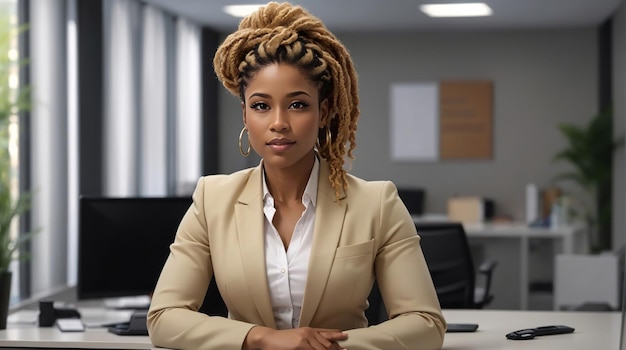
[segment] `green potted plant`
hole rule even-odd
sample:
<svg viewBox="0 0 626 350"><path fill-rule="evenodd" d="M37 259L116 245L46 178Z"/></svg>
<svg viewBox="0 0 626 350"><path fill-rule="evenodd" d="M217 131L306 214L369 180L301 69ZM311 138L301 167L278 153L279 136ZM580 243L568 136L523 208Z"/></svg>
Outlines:
<svg viewBox="0 0 626 350"><path fill-rule="evenodd" d="M589 240L591 252L600 252L612 249L611 219L612 215L612 175L613 169L612 164L613 152L622 142L613 140L613 117L611 108L607 108L593 117L586 126L581 126L563 123L557 126L567 141L567 147L556 154L553 160L568 162L572 167L571 171L560 174L556 177L556 181L571 180L580 186L592 201L591 205L583 206L583 213L577 213L587 223L590 234ZM586 201L582 200L578 202L584 203Z"/></svg>
<svg viewBox="0 0 626 350"><path fill-rule="evenodd" d="M12 233L12 225L16 219L30 208L31 200L30 192L17 195L11 190L15 185L15 176L11 165L10 133L11 119L19 113L30 109L30 91L28 87L17 88L10 84L11 74L24 65L24 61L20 62L10 55L11 45L17 34L25 29L12 27L5 15L0 21L0 329L6 329L12 274L10 270L10 262L15 259L16 252L22 245L32 237L32 232L15 237ZM26 257L22 254L21 259Z"/></svg>

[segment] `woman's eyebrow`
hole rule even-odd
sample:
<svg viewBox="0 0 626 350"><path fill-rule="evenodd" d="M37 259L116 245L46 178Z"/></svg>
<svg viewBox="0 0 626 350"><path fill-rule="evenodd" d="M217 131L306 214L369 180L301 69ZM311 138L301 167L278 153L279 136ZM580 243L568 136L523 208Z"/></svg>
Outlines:
<svg viewBox="0 0 626 350"><path fill-rule="evenodd" d="M263 98L270 98L272 97L268 94L262 93L254 93L250 95L249 98L255 97L255 96Z"/></svg>
<svg viewBox="0 0 626 350"><path fill-rule="evenodd" d="M288 98L294 97L300 95L306 95L310 97L310 94L304 91L295 91L295 92L288 93L286 97L290 97Z"/></svg>
<svg viewBox="0 0 626 350"><path fill-rule="evenodd" d="M310 97L310 94L305 91L296 91L289 93L285 96L288 98L290 98L301 95L305 95ZM257 97L266 98L268 99L272 97L269 94L258 92L252 94L247 98Z"/></svg>

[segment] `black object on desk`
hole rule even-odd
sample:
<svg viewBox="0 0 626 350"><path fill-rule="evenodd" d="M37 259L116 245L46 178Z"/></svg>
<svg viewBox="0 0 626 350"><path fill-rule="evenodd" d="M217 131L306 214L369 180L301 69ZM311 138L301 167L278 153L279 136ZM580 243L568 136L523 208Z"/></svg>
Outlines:
<svg viewBox="0 0 626 350"><path fill-rule="evenodd" d="M537 336L551 335L560 334L572 333L575 329L571 327L562 325L553 325L549 326L545 326L534 328L524 329L512 332L507 334L506 337L507 339L516 340L526 340L535 338Z"/></svg>
<svg viewBox="0 0 626 350"><path fill-rule="evenodd" d="M467 323L448 323L446 332L448 333L459 332L475 332L478 328L479 324Z"/></svg>
<svg viewBox="0 0 626 350"><path fill-rule="evenodd" d="M120 335L141 335L145 336L148 335L147 326L147 311L145 310L134 311L129 321L112 325L108 327L108 331L115 334Z"/></svg>
<svg viewBox="0 0 626 350"><path fill-rule="evenodd" d="M71 308L54 308L54 301L39 301L39 310L38 323L39 327L52 327L55 323L57 319L80 318L81 316L79 312L75 309Z"/></svg>

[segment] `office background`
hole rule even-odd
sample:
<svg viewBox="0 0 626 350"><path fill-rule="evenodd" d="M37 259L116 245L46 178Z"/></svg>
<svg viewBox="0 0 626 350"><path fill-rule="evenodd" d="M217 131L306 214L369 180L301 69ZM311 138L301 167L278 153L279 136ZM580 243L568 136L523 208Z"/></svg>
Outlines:
<svg viewBox="0 0 626 350"><path fill-rule="evenodd" d="M387 33L336 33L353 55L360 78L361 113L352 173L369 180L390 179L398 185L424 188L427 193L426 212L444 212L447 198L456 194L484 195L495 200L498 212L520 219L524 217L524 189L527 182L547 186L555 174L567 169L566 165L552 163L551 157L566 144L555 126L560 122L585 123L599 110L602 72L611 64L615 129L615 135L624 135L626 114L623 97L626 79L624 68L626 29L626 8L621 3L610 22L584 27L459 31L431 31ZM99 13L82 1L29 1L33 33L33 86L49 91L41 99L52 103L46 106L45 124L33 123L33 185L43 186L40 205L33 214L42 230L33 243L33 261L25 266L30 269L31 295L43 292L72 281L72 258L75 247L67 233L72 231L72 204L57 202L67 194L80 194L78 173L67 170L72 160L65 157L65 142L72 137L59 121L75 107L61 88L71 84L68 75L78 73L65 49L65 20L75 7L79 18L87 12L95 18ZM389 87L393 82L438 81L446 79L485 79L494 81L494 155L492 160L418 163L392 162L389 157ZM241 158L237 146L237 138L242 125L240 103L221 88L214 94L217 117L212 131L216 141L213 148L203 151L213 152L216 172L227 173L256 164L256 158ZM624 244L624 219L626 190L624 168L624 151L622 147L615 153L614 170L613 246L617 248ZM601 59L607 26L612 28L612 60ZM78 115L91 111L97 116L99 106L88 100L78 100ZM204 78L208 61L203 60ZM92 136L99 134L91 125ZM81 157L83 165L91 160ZM88 23L82 22L77 28L83 28ZM215 33L221 39L226 33Z"/></svg>
<svg viewBox="0 0 626 350"><path fill-rule="evenodd" d="M553 164L551 159L565 143L556 126L560 122L584 123L596 112L598 101L598 61L597 28L584 29L479 31L475 32L368 34L339 34L340 39L349 48L359 74L361 111L352 173L369 180L391 179L399 186L424 188L426 192L426 212L445 213L447 199L454 195L479 195L494 199L498 212L510 214L519 219L525 217L525 184L550 185L553 175L566 169L564 164ZM401 82L459 80L492 80L494 85L494 157L488 160L456 160L432 162L399 162L390 160L390 84ZM222 92L220 120L224 122L221 128L220 158L222 170L231 171L243 166L235 143L242 122L239 102Z"/></svg>

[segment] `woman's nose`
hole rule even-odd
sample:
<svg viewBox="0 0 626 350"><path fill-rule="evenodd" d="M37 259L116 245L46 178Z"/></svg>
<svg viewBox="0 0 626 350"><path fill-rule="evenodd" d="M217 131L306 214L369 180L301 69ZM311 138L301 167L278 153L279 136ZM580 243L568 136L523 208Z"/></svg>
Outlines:
<svg viewBox="0 0 626 350"><path fill-rule="evenodd" d="M288 115L287 111L280 109L275 109L275 112L270 126L270 130L275 132L287 130L289 128Z"/></svg>

